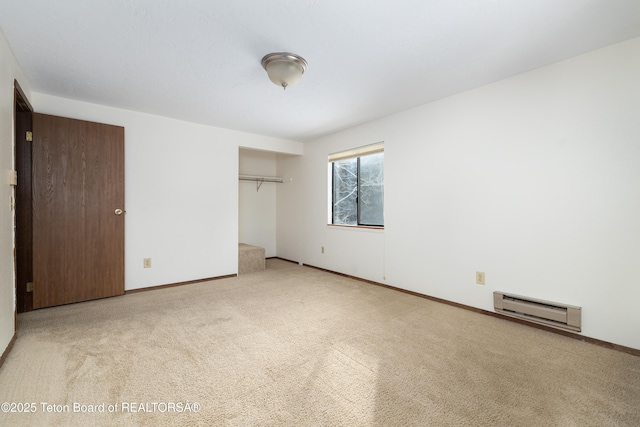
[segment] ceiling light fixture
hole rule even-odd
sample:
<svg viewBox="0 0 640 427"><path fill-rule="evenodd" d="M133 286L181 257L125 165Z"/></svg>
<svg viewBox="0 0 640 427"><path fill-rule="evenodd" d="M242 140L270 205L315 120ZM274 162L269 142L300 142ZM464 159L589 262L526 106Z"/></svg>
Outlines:
<svg viewBox="0 0 640 427"><path fill-rule="evenodd" d="M293 86L299 82L308 65L305 59L297 55L286 52L276 52L265 55L262 59L261 63L263 67L267 72L269 78L275 85L282 86L285 91L287 87Z"/></svg>

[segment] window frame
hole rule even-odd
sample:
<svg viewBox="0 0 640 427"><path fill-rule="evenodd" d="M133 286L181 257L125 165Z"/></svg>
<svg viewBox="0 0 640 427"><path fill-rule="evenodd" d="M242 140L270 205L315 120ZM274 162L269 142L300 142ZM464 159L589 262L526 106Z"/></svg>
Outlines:
<svg viewBox="0 0 640 427"><path fill-rule="evenodd" d="M331 204L329 225L338 227L355 228L366 228L379 230L384 229L384 177L382 186L383 192L382 219L382 224L366 224L361 222L361 213L362 213L360 192L361 190L361 158L366 156L383 153L383 161L382 165L384 169L384 143L380 142L346 151L332 154L327 157L330 165L329 171L330 175L330 202ZM334 223L335 217L335 191L336 161L355 159L356 163L356 224L340 224Z"/></svg>

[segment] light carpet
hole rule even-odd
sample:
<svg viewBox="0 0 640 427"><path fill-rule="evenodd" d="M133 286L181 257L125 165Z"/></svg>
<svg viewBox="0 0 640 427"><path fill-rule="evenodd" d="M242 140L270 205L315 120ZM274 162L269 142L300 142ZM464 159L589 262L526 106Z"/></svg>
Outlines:
<svg viewBox="0 0 640 427"><path fill-rule="evenodd" d="M217 426L640 426L640 358L538 329L473 312L281 260L268 260L266 270L237 277L28 312L19 316L18 338L0 373L0 402L13 403L12 409L35 409L35 413L0 412L0 426L198 425Z"/></svg>

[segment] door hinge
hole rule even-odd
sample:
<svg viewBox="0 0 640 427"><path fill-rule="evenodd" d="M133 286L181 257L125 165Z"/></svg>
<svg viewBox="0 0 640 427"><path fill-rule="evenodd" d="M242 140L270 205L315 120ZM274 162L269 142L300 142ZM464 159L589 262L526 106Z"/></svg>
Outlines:
<svg viewBox="0 0 640 427"><path fill-rule="evenodd" d="M32 131L26 131L26 141L31 142L33 141L33 135Z"/></svg>
<svg viewBox="0 0 640 427"><path fill-rule="evenodd" d="M27 282L26 285L26 292L33 292L33 282Z"/></svg>

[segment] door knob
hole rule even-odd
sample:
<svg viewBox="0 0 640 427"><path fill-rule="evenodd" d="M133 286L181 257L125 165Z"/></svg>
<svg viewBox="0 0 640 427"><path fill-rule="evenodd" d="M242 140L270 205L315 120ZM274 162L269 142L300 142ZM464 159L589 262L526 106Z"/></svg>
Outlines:
<svg viewBox="0 0 640 427"><path fill-rule="evenodd" d="M123 210L118 208L119 209L115 209L114 213L117 215L121 215L124 211Z"/></svg>

